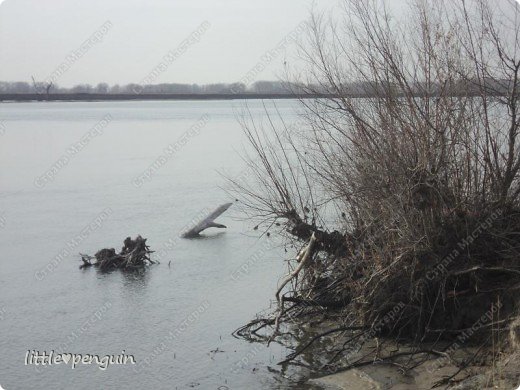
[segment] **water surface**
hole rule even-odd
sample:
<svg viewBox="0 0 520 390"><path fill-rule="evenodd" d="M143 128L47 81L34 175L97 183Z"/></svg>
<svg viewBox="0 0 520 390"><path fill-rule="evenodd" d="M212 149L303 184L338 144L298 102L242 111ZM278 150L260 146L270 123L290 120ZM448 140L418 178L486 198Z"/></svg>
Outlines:
<svg viewBox="0 0 520 390"><path fill-rule="evenodd" d="M248 321L269 304L279 279L285 273L283 248L252 234L251 225L232 209L219 220L229 227L225 233L209 233L206 239L182 240L177 237L184 226L206 210L231 199L221 188L224 183L219 171L234 175L243 173L244 165L238 154L246 142L236 118L244 104L236 101L166 102L18 103L0 104L0 120L4 130L0 138L0 240L2 249L0 257L0 384L7 389L52 388L104 389L143 388L259 389L298 387L293 382L271 371L286 353L281 347L252 344L233 338L231 332ZM79 252L92 253L103 247L120 247L125 236L145 236L162 262L143 273L99 272L95 269L79 270ZM103 371L95 366L55 366L38 368L24 365L26 351L37 350L101 355L126 353L133 355L138 363L150 362L137 370L132 366L114 365ZM136 178L161 156L170 144L177 150L155 168L150 179L136 186ZM295 101L277 101L277 106L287 122L296 121ZM250 111L261 121L266 115L261 101L248 101ZM207 115L208 120L196 134L185 132ZM83 139L84 143L76 153L66 154L68 148ZM94 127L108 115L109 121L103 128ZM94 128L100 133L88 138L83 138ZM239 271L246 262L247 272Z"/></svg>

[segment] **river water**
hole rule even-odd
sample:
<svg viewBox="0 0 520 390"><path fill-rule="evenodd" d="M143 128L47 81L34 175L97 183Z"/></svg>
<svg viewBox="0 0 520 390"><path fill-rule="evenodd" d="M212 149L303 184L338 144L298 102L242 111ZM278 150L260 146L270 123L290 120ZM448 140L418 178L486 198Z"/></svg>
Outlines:
<svg viewBox="0 0 520 390"><path fill-rule="evenodd" d="M268 308L278 281L286 271L283 260L287 255L271 238L259 237L235 206L218 220L229 227L225 232L208 232L206 238L193 240L179 239L179 233L187 224L223 202L234 201L222 188L226 186L221 172L240 178L246 168L239 155L246 143L237 119L246 104L238 101L9 103L0 105L0 289L0 384L6 389L145 389L249 389L300 388L291 373L279 374L277 364L288 352L275 344L268 347L233 338L232 331L251 320L257 312ZM125 236L145 236L161 263L141 273L101 272L93 268L80 270L79 252L93 254L98 249L108 247L120 248ZM111 365L104 371L95 364L37 366L24 364L28 350L100 355L132 354L137 364ZM276 106L286 121L297 121L295 101L277 101ZM249 111L261 122L267 118L261 101L248 101Z"/></svg>

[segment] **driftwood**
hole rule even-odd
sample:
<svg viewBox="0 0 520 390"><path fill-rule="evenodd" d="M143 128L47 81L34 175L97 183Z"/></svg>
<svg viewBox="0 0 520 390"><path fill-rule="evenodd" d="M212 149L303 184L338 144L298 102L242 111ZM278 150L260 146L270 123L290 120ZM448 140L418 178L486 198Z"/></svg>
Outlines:
<svg viewBox="0 0 520 390"><path fill-rule="evenodd" d="M183 238L191 238L199 236L200 232L206 229L211 227L220 228L226 228L226 226L221 224L215 223L215 219L225 212L233 203L227 203L220 206L210 214L204 219L182 235Z"/></svg>
<svg viewBox="0 0 520 390"><path fill-rule="evenodd" d="M122 248L120 253L116 253L114 248L100 250L93 256L80 253L83 263L80 267L80 269L86 268L92 266L98 267L102 270L107 270L116 268L125 269L136 269L149 264L154 264L159 262L151 260L149 255L153 253L146 244L147 239L143 238L139 235L133 240L128 236L124 241L124 245Z"/></svg>

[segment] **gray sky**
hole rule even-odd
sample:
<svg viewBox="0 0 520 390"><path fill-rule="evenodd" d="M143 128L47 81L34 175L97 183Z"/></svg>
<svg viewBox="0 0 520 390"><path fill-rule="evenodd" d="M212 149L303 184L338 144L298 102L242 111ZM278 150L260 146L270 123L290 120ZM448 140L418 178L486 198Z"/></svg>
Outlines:
<svg viewBox="0 0 520 390"><path fill-rule="evenodd" d="M204 22L210 25L200 36L200 41L192 44L155 79L153 84L164 82L195 83L228 82L239 81L257 64L264 53L273 48L309 15L311 0L303 0L120 0L0 0L0 81L29 81L33 74L38 81L46 80L64 62L71 51L76 50L108 21L110 26L101 34L101 41L93 44L78 60L67 62L66 71L60 73L56 83L66 87L81 83L96 84L103 81L109 84L139 82L157 66L168 52L173 51ZM287 53L282 53L272 60L265 70L256 75L257 80L275 79L280 73ZM319 0L320 8L337 4L337 0Z"/></svg>

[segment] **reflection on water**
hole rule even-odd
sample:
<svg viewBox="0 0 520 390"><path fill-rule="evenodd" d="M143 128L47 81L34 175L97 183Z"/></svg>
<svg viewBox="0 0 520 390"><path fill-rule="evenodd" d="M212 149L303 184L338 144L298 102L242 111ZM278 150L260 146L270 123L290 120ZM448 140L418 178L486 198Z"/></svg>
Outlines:
<svg viewBox="0 0 520 390"><path fill-rule="evenodd" d="M283 249L276 245L265 245L266 237L255 237L247 223L240 221L233 207L218 219L228 227L225 232L207 231L201 238L188 240L178 238L180 231L204 208L212 208L229 200L220 187L224 184L218 170L237 176L245 170L237 153L245 143L235 118L240 102L129 102L0 104L0 118L7 127L0 141L0 214L6 219L0 237L2 248L0 263L1 308L0 333L0 384L8 389L48 388L109 389L134 388L199 388L203 389L302 388L287 378L293 375L275 364L286 356L286 349L278 345L250 344L231 336L231 332L248 321L272 299L278 279L284 274ZM119 247L125 237L138 234L147 238L152 250L161 251L161 264L149 267L145 272L100 272L94 268L79 270L80 259L77 253L93 253L102 248ZM148 358L152 362L137 373L129 366L114 366L102 371L93 366L79 366L73 370L66 366L36 367L22 364L27 350L49 351L63 348L64 352L102 355L126 352L141 362ZM33 181L45 172L106 113L113 118L106 128L68 161L43 188L36 188ZM210 119L206 126L179 150L138 189L132 182L141 173L205 113ZM90 231L71 248L70 243L102 210L113 210L99 227ZM294 101L279 101L278 106L286 121L296 120ZM262 255L236 278L232 274L257 253ZM261 102L248 101L253 116L264 116ZM51 264L55 264L42 280L35 279L35 273ZM206 302L204 309L192 322L193 313ZM171 340L164 339L170 334L177 335Z"/></svg>
<svg viewBox="0 0 520 390"><path fill-rule="evenodd" d="M218 233L210 234L200 234L197 236L191 237L187 237L184 239L195 240L208 240L219 239L220 237L221 236L225 234L225 232L216 232Z"/></svg>

